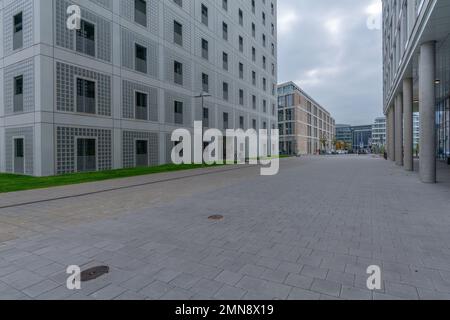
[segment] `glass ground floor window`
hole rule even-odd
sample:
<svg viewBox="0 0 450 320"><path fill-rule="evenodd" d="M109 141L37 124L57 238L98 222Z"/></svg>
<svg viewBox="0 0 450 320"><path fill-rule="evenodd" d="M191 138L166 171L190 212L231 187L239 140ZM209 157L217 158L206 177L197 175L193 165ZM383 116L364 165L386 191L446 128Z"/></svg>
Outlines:
<svg viewBox="0 0 450 320"><path fill-rule="evenodd" d="M436 114L437 142L437 155L439 159L443 160L447 160L450 156L450 138L449 140L450 134L450 98L448 97L440 102L437 106Z"/></svg>

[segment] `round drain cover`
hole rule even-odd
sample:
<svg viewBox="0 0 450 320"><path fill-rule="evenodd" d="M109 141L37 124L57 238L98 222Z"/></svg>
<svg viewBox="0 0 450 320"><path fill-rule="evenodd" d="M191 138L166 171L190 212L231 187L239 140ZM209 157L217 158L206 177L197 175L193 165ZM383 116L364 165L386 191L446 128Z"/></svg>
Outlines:
<svg viewBox="0 0 450 320"><path fill-rule="evenodd" d="M109 267L107 266L96 266L98 267L94 267L81 272L81 281L84 282L90 281L96 279L105 274L109 273Z"/></svg>
<svg viewBox="0 0 450 320"><path fill-rule="evenodd" d="M222 220L225 218L221 215L213 215L211 216L207 219L215 221Z"/></svg>

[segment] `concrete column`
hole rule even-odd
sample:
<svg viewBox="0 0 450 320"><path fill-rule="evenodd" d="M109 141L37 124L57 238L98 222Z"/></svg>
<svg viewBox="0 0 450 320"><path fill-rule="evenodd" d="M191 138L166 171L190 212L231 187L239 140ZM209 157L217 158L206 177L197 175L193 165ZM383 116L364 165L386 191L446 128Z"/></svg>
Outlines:
<svg viewBox="0 0 450 320"><path fill-rule="evenodd" d="M411 78L408 78L403 81L403 114L404 136L404 166L405 170L410 171L414 171L413 162L413 82Z"/></svg>
<svg viewBox="0 0 450 320"><path fill-rule="evenodd" d="M398 166L403 166L403 103L402 94L397 94L395 101L395 161Z"/></svg>
<svg viewBox="0 0 450 320"><path fill-rule="evenodd" d="M420 49L419 68L419 101L420 123L420 143L419 147L420 151L420 176L423 183L436 183L436 142L435 119L435 42L429 42L422 45Z"/></svg>
<svg viewBox="0 0 450 320"><path fill-rule="evenodd" d="M388 115L387 116L389 120L388 127L388 131L389 135L388 140L388 148L389 158L391 161L395 161L395 131L394 110L394 106L390 106L388 111Z"/></svg>

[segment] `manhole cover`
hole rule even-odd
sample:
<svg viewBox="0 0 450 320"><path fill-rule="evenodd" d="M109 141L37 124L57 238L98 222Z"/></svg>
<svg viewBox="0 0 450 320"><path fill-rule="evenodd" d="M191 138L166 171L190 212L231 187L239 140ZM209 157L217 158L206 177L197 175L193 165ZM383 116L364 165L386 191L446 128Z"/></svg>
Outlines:
<svg viewBox="0 0 450 320"><path fill-rule="evenodd" d="M210 220L217 221L222 220L225 218L221 215L213 215L208 218Z"/></svg>
<svg viewBox="0 0 450 320"><path fill-rule="evenodd" d="M109 267L107 266L96 266L98 267L94 267L81 272L81 281L84 282L90 281L96 279L105 274L109 273Z"/></svg>

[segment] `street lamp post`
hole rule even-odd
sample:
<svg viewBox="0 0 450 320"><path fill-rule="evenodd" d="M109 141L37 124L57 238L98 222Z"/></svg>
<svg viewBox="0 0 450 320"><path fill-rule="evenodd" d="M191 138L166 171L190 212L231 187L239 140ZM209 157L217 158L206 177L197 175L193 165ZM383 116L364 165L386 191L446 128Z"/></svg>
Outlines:
<svg viewBox="0 0 450 320"><path fill-rule="evenodd" d="M200 95L196 96L193 97L196 98L201 98L202 117L203 119L204 103L204 98L209 97L211 97L211 95L207 93L203 92Z"/></svg>
<svg viewBox="0 0 450 320"><path fill-rule="evenodd" d="M203 131L205 127L203 116L204 116L204 98L211 97L211 95L207 93L203 92L202 92L198 95L193 97L196 98L201 98L201 105L202 129L201 128L202 132L201 133L203 138ZM208 121L209 122L209 118ZM208 124L209 127L209 123ZM202 149L204 149L203 147Z"/></svg>

